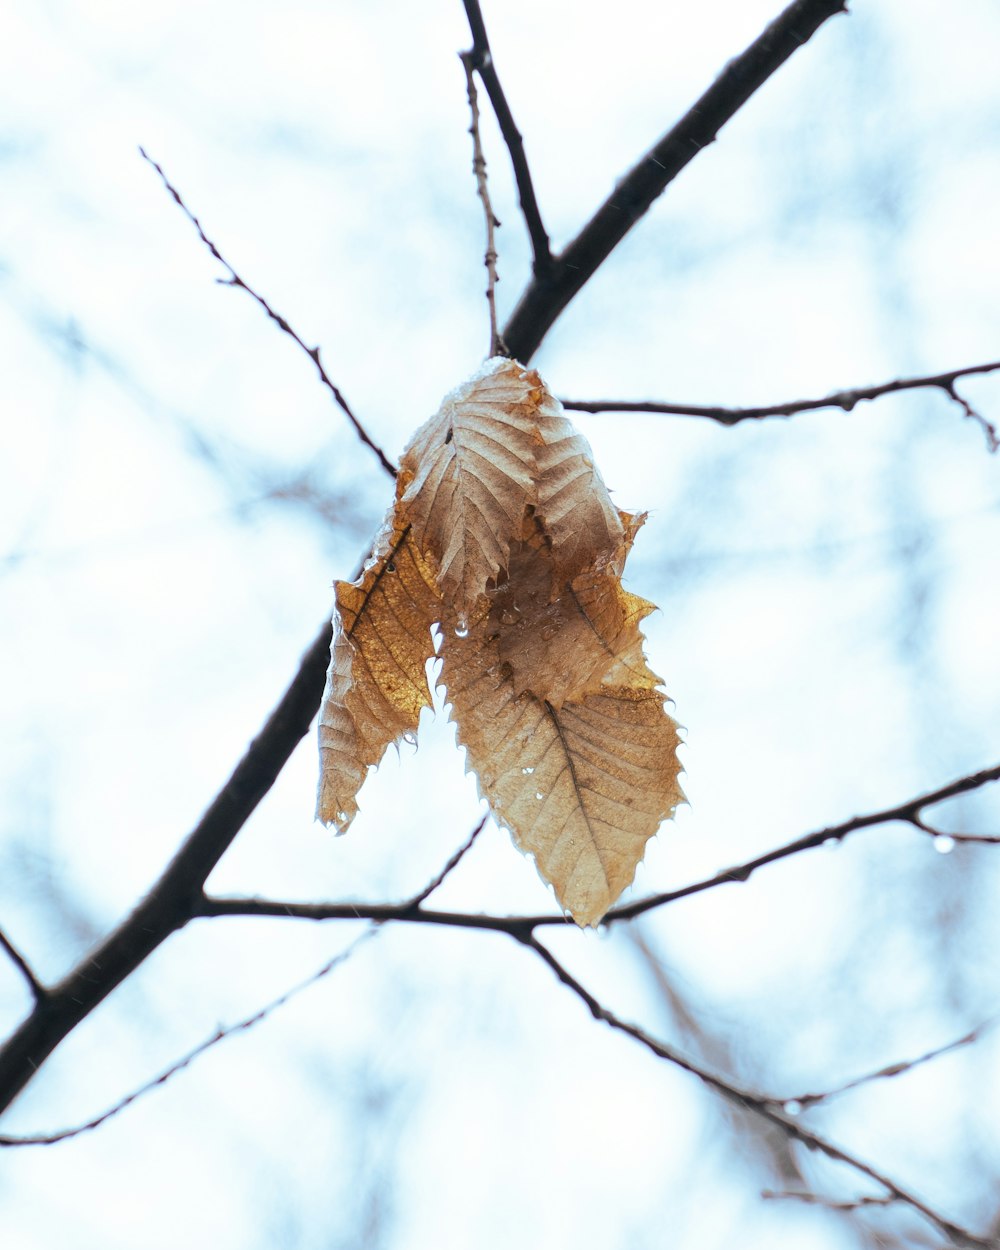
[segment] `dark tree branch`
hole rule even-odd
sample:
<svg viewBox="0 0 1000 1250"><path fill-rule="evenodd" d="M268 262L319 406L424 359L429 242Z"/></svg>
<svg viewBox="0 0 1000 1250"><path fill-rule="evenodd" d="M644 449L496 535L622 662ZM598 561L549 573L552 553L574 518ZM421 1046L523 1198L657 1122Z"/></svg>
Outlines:
<svg viewBox="0 0 1000 1250"><path fill-rule="evenodd" d="M323 979L349 959L360 946L378 933L381 926L376 922L356 938L343 950L329 960L313 974L233 1025L221 1028L158 1075L119 1101L102 1113L77 1126L52 1133L14 1136L0 1135L0 1147L16 1147L55 1144L96 1129L149 1092L162 1086L175 1075L189 1066L195 1059L222 1041L240 1032L246 1031L262 1021L303 991ZM485 815L474 828L467 839L429 883L402 906L406 908L416 908L437 889L457 866L471 848L486 823Z"/></svg>
<svg viewBox="0 0 1000 1250"><path fill-rule="evenodd" d="M470 57L471 67L478 72L488 95L511 159L521 207L532 249L534 274L538 275L547 271L552 262L549 239L542 221L524 148L522 136L515 123L496 70L483 18L478 0L463 0L466 13L473 39L473 48L466 56Z"/></svg>
<svg viewBox="0 0 1000 1250"><path fill-rule="evenodd" d="M623 1020L601 1004L533 934L517 938L546 964L561 983L582 1001L594 1019L630 1037L659 1057L689 1073L727 1100L776 1126L790 1138L811 1149L847 1166L880 1186L892 1200L904 1204L920 1214L940 1231L960 1245L988 1250L996 1250L994 1241L981 1238L948 1219L871 1165L807 1127L791 1115L777 1107L774 1101L703 1067L633 1024Z"/></svg>
<svg viewBox="0 0 1000 1250"><path fill-rule="evenodd" d="M405 906L411 910L416 910L438 889L468 853L484 829L489 817L487 812L473 828L466 840L450 858L439 872L425 887L411 898Z"/></svg>
<svg viewBox="0 0 1000 1250"><path fill-rule="evenodd" d="M783 846L686 887L650 896L609 912L603 923L630 919L670 902L725 884L746 882L760 868L804 851L839 841L860 830L899 821L907 823L923 832L928 832L920 820L925 809L1000 779L1000 764L960 778L940 788L893 807L849 820L804 836Z"/></svg>
<svg viewBox="0 0 1000 1250"><path fill-rule="evenodd" d="M0 1050L0 1111L8 1105L59 1043L117 986L123 982L164 940L198 914L204 881L278 776L298 742L306 734L319 705L330 651L331 627L325 623L305 656L287 691L203 817L149 893L119 925L61 981L50 988Z"/></svg>
<svg viewBox="0 0 1000 1250"><path fill-rule="evenodd" d="M729 63L714 83L689 110L621 180L613 192L576 237L543 273L535 273L503 331L503 337L515 358L527 362L562 311L649 208L699 151L714 141L719 131L798 48L805 44L826 20L847 9L844 0L796 0L741 54Z"/></svg>
<svg viewBox="0 0 1000 1250"><path fill-rule="evenodd" d="M0 945L18 969L27 984L37 1005L45 996L47 991L34 973L26 959L7 936L4 931L0 928Z"/></svg>
<svg viewBox="0 0 1000 1250"><path fill-rule="evenodd" d="M478 194L483 206L486 228L486 247L484 262L487 273L487 284L486 295L489 314L490 336L489 357L494 357L500 353L501 347L497 324L495 291L498 280L495 230L500 224L494 213L489 193L485 157L480 136L480 116L473 69L474 59L472 51L460 54L466 76L468 98L471 116L469 131L473 141L473 170L476 180Z"/></svg>
<svg viewBox="0 0 1000 1250"><path fill-rule="evenodd" d="M382 450L369 435L353 412L342 393L329 376L321 362L319 346L309 347L283 316L276 312L264 297L246 283L205 232L198 218L187 205L176 188L171 184L160 165L140 146L140 155L155 170L167 191L195 228L202 242L212 255L226 270L229 276L225 284L242 289L260 306L273 323L289 336L312 361L322 382L347 417L360 440L373 451L386 473L395 478L398 471Z"/></svg>
<svg viewBox="0 0 1000 1250"><path fill-rule="evenodd" d="M887 1207L897 1204L900 1200L892 1194L862 1196L854 1199L837 1200L809 1191L779 1191L763 1190L760 1197L765 1200L797 1200L807 1204L821 1206L829 1210L844 1212L851 1212L874 1207Z"/></svg>
<svg viewBox="0 0 1000 1250"><path fill-rule="evenodd" d="M607 925L627 920L679 900L717 887L745 882L761 868L803 852L839 841L862 830L902 821L923 832L928 832L920 814L928 807L1000 780L1000 763L898 805L813 832L745 862L685 886L646 897L608 912L601 923ZM230 898L208 897L201 902L198 915L209 918L234 915L315 920L313 921L366 919L382 922L391 921L503 932L521 938L538 928L571 924L571 919L561 915L541 915L501 916L442 911L391 904L372 904L357 902L307 903L256 898Z"/></svg>
<svg viewBox="0 0 1000 1250"><path fill-rule="evenodd" d="M1000 370L1000 360L957 369L940 374L900 379L877 385L838 391L820 398L798 400L756 407L721 407L653 401L635 401L606 399L587 401L565 399L561 401L565 409L595 414L604 412L647 413L687 416L709 419L725 426L734 426L746 420L759 420L770 417L788 417L804 412L836 407L848 413L861 402L871 401L890 394L925 388L941 390L984 430L990 450L996 452L1000 447L996 428L956 392L955 383L959 378L992 373Z"/></svg>
<svg viewBox="0 0 1000 1250"><path fill-rule="evenodd" d="M800 1111L826 1102L878 1080L889 1079L905 1074L916 1068L947 1054L974 1044L985 1034L1000 1023L1000 1017L992 1017L955 1040L930 1050L913 1059L895 1062L847 1082L835 1088L821 1092L801 1094L781 1101L781 1106L795 1105Z"/></svg>
<svg viewBox="0 0 1000 1250"><path fill-rule="evenodd" d="M300 993L325 977L342 964L364 943L372 938L380 930L374 925L360 934L342 951L328 961L317 971L256 1011L232 1025L221 1028L150 1080L100 1114L79 1125L47 1134L19 1135L0 1135L0 1148L52 1145L95 1130L150 1092L163 1086L174 1076L185 1069L203 1054L224 1040L253 1027Z"/></svg>

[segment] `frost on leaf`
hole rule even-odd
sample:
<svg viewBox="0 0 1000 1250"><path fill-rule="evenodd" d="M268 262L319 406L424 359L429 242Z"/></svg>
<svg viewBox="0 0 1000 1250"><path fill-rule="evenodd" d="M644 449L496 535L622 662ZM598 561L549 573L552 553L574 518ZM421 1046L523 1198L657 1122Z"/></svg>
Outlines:
<svg viewBox="0 0 1000 1250"><path fill-rule="evenodd" d="M643 654L640 623L654 606L621 588L625 560L642 519L616 510L584 441L535 372L498 357L444 399L440 412L416 432L402 458L394 509L379 538L374 557L357 584L338 583L333 656L320 718L321 770L319 816L343 832L357 811L356 795L370 766L378 763L388 745L413 730L429 696L424 675L434 623L442 625L442 678L467 758L497 821L507 827L580 926L596 924L632 880L648 840L680 802L677 726L664 710L664 695Z"/></svg>

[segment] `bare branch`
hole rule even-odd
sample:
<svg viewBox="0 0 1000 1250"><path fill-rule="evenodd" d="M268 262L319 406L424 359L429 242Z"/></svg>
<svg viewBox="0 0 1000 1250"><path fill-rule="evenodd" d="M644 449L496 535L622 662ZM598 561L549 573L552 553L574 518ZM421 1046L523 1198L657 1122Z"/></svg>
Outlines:
<svg viewBox="0 0 1000 1250"><path fill-rule="evenodd" d="M318 708L329 657L331 626L326 622L311 645L284 696L202 818L149 893L113 931L61 981L49 989L30 1014L0 1049L0 1110L8 1106L53 1050L111 991L124 981L163 941L199 913L198 906L205 880L277 777L311 723Z"/></svg>
<svg viewBox="0 0 1000 1250"><path fill-rule="evenodd" d="M853 1169L885 1190L889 1199L907 1206L921 1215L941 1232L963 1246L995 1250L994 1241L979 1237L949 1219L868 1163L810 1129L788 1114L778 1109L774 1101L702 1067L666 1044L659 1041L635 1025L623 1020L606 1008L578 981L533 934L517 938L546 964L562 984L582 1001L594 1019L624 1033L659 1057L689 1073L727 1100L776 1126L791 1139Z"/></svg>
<svg viewBox="0 0 1000 1250"><path fill-rule="evenodd" d="M474 827L465 841L449 859L440 871L425 887L410 899L406 906L410 911L419 908L426 899L437 890L444 881L454 870L472 847L484 828L490 816L487 812Z"/></svg>
<svg viewBox="0 0 1000 1250"><path fill-rule="evenodd" d="M793 1105L800 1111L828 1101L875 1081L900 1076L939 1057L975 1043L986 1033L1000 1024L1000 1015L983 1022L959 1038L924 1053L914 1059L892 1063L827 1091L798 1095L790 1099L780 1100L783 1106Z"/></svg>
<svg viewBox="0 0 1000 1250"><path fill-rule="evenodd" d="M262 1007L234 1024L220 1029L152 1079L99 1115L75 1127L47 1134L9 1136L0 1134L0 1147L16 1147L55 1144L96 1129L151 1091L160 1087L204 1053L222 1041L259 1023L306 989L314 985L348 960L361 945L375 936L381 926L377 921L315 972ZM406 908L416 908L439 887L467 853L486 824L487 816L483 816L466 840L428 884L402 906Z"/></svg>
<svg viewBox="0 0 1000 1250"><path fill-rule="evenodd" d="M471 116L469 132L473 140L473 171L476 178L478 193L483 206L486 225L486 249L484 259L488 280L486 294L489 312L490 334L489 358L500 354L502 346L497 326L495 291L498 280L495 230L500 224L493 211L488 188L485 157L481 141L479 122L480 118L473 68L473 52L460 53L465 72Z"/></svg>
<svg viewBox="0 0 1000 1250"><path fill-rule="evenodd" d="M760 1197L765 1200L797 1200L807 1204L818 1205L830 1210L848 1212L874 1207L886 1207L897 1204L900 1200L892 1194L878 1195L865 1195L851 1200L837 1200L808 1191L777 1191L763 1190Z"/></svg>
<svg viewBox="0 0 1000 1250"><path fill-rule="evenodd" d="M844 0L794 0L742 54L731 60L713 84L687 112L617 184L614 191L562 253L529 283L502 333L511 353L526 363L560 314L665 189L701 150L713 142L722 127L798 48L805 44L826 20L847 9Z"/></svg>
<svg viewBox="0 0 1000 1250"><path fill-rule="evenodd" d="M408 905L353 902L304 903L265 899L207 897L201 900L197 914L207 918L233 915L301 919L317 921L369 919L382 923L389 921L502 932L521 938L541 927L573 923L564 915L528 915L500 916L434 910ZM1000 779L1000 763L898 805L813 832L745 862L688 885L646 897L608 911L601 924L607 925L627 920L670 903L720 886L746 882L758 869L800 853L842 840L856 832L901 821L920 828L920 814L924 809Z"/></svg>
<svg viewBox="0 0 1000 1250"><path fill-rule="evenodd" d="M502 135L510 155L521 207L533 253L533 268L536 275L544 273L552 263L549 239L541 217L524 148L522 136L516 125L497 73L483 18L478 0L463 0L473 40L471 52L465 55L471 58L471 68L478 72L489 97Z"/></svg>
<svg viewBox="0 0 1000 1250"><path fill-rule="evenodd" d="M26 959L15 946L2 929L0 929L0 945L17 968L26 982L36 1003L42 1002L47 991L34 973Z"/></svg>
<svg viewBox="0 0 1000 1250"><path fill-rule="evenodd" d="M1000 447L996 427L964 400L956 391L955 384L958 379L969 376L987 374L1000 370L1000 361L960 368L944 373L895 380L877 385L837 391L820 398L798 400L756 407L722 407L652 401L635 401L606 399L589 401L562 399L562 405L568 410L590 413L612 412L665 414L705 418L726 426L734 426L746 420L759 420L771 417L788 417L804 412L836 407L848 413L861 402L871 401L890 394L917 389L940 389L970 417L983 428L990 452L996 452Z"/></svg>
<svg viewBox="0 0 1000 1250"><path fill-rule="evenodd" d="M159 1074L100 1114L77 1126L47 1134L15 1136L0 1134L0 1147L19 1147L55 1144L81 1135L96 1129L144 1096L167 1083L172 1077L186 1068L197 1058L224 1040L253 1027L293 998L325 977L342 964L364 943L371 939L378 931L378 926L373 926L360 934L342 951L328 961L318 970L256 1011L232 1025L221 1028Z"/></svg>
<svg viewBox="0 0 1000 1250"><path fill-rule="evenodd" d="M229 276L225 284L244 290L282 331L289 336L312 361L322 382L351 423L360 440L371 449L388 475L395 478L398 471L382 450L369 435L353 412L342 393L329 376L321 362L319 346L310 348L282 315L276 312L263 296L246 283L205 232L198 218L187 205L176 188L170 182L160 165L140 146L140 155L157 173L165 188L195 228L202 242L212 255L226 270Z"/></svg>
<svg viewBox="0 0 1000 1250"><path fill-rule="evenodd" d="M529 931L540 925L571 923L564 916L503 916L434 910L406 903L326 902L313 903L254 897L235 897L207 896L197 904L197 916L209 919L231 916L309 920L319 922L341 920L369 920L377 923L396 922L489 931L511 934Z"/></svg>
<svg viewBox="0 0 1000 1250"><path fill-rule="evenodd" d="M840 823L806 835L771 851L684 887L654 895L613 910L605 917L604 924L629 919L673 901L723 885L746 882L760 868L807 850L841 841L850 835L861 830L898 821L903 821L919 828L921 814L927 808L1000 779L1000 764L966 776L902 804Z"/></svg>

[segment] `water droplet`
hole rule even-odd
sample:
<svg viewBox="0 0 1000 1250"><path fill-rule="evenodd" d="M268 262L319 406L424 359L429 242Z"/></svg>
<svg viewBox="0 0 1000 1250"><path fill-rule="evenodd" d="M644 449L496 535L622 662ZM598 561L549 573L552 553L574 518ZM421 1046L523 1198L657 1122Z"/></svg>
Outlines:
<svg viewBox="0 0 1000 1250"><path fill-rule="evenodd" d="M540 632L541 636L544 641L551 641L559 632L559 624L548 624L543 626Z"/></svg>
<svg viewBox="0 0 1000 1250"><path fill-rule="evenodd" d="M803 1109L802 1104L798 1099L790 1099L783 1103L783 1109L785 1113L791 1116L796 1116L800 1114Z"/></svg>
<svg viewBox="0 0 1000 1250"><path fill-rule="evenodd" d="M536 791L535 796L536 800L544 800L544 794L540 791Z"/></svg>
<svg viewBox="0 0 1000 1250"><path fill-rule="evenodd" d="M516 604L512 604L503 608L500 613L500 620L502 624L509 626L515 625L521 618L521 610Z"/></svg>
<svg viewBox="0 0 1000 1250"><path fill-rule="evenodd" d="M827 839L821 844L823 849L828 850L836 850L840 844L840 838L832 837Z"/></svg>
<svg viewBox="0 0 1000 1250"><path fill-rule="evenodd" d="M461 638L466 638L469 632L468 625L459 623L454 630L456 637Z"/></svg>
<svg viewBox="0 0 1000 1250"><path fill-rule="evenodd" d="M535 768L531 766L522 767L522 774L527 775L533 774Z"/></svg>
<svg viewBox="0 0 1000 1250"><path fill-rule="evenodd" d="M941 854L947 854L954 850L955 844L954 838L942 834L934 837L933 844L935 851Z"/></svg>

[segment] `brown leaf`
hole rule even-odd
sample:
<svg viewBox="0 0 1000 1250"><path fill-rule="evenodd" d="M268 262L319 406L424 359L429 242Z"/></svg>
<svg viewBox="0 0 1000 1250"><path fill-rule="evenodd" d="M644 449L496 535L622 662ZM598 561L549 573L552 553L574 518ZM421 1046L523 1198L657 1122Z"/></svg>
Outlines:
<svg viewBox="0 0 1000 1250"><path fill-rule="evenodd" d="M645 661L637 619L651 609L647 603L623 591L631 617L628 642L611 660L603 679L591 690L557 705L538 692L516 689L512 662L501 658L500 642L485 610L465 634L446 628L441 643L442 675L459 739L497 823L504 825L522 851L535 856L538 871L579 926L596 925L631 881L651 836L682 800L676 751L679 740L676 723L664 710L664 696Z"/></svg>
<svg viewBox="0 0 1000 1250"><path fill-rule="evenodd" d="M531 520L524 526L528 537L512 547L506 579L488 594L490 608L486 623L486 637L495 637L501 662L508 666L515 693L531 690L540 694L557 709L569 696L581 696L599 687L618 654L639 642L638 624L654 606L624 591L619 583L620 570L640 519L621 514L627 532L615 559L599 570L580 573L573 580L560 582L557 567L541 529Z"/></svg>
<svg viewBox="0 0 1000 1250"><path fill-rule="evenodd" d="M621 521L596 470L588 444L574 429L539 377L516 362L497 357L446 397L438 414L419 429L402 456L398 497L400 506L413 527L416 543L437 569L439 589L460 618L474 613L490 582L507 566L511 544L518 540L527 510L532 509L550 542L554 558L566 579L613 556L623 537Z"/></svg>
<svg viewBox="0 0 1000 1250"><path fill-rule="evenodd" d="M317 818L344 833L357 813L356 797L370 766L377 765L390 744L416 731L421 709L431 703L424 667L433 650L430 628L441 612L432 572L414 544L410 527L389 517L377 539L373 556L357 583L336 582L336 614L332 656L320 713L319 729L321 768Z"/></svg>
<svg viewBox="0 0 1000 1250"><path fill-rule="evenodd" d="M654 606L621 588L626 557L643 518L616 511L584 441L536 374L509 360L495 358L445 399L439 414L418 431L402 457L395 507L381 534L374 558L357 584L338 583L336 631L320 726L322 765L318 816L343 832L357 813L357 790L390 743L415 731L421 709L431 702L425 676L433 622L442 624L442 674L461 742L496 819L507 827L580 926L596 924L632 880L648 840L683 798L678 782L677 725L666 713L658 678L647 667L639 625Z"/></svg>
<svg viewBox="0 0 1000 1250"><path fill-rule="evenodd" d="M638 633L626 684L600 685L598 691L557 706L530 691L517 693L496 641L479 621L464 638L448 631L442 644L442 679L448 690L458 734L496 820L508 828L521 849L534 856L541 876L552 885L560 902L580 926L596 925L632 880L649 838L684 798L678 783L677 724L666 714L656 678L643 661Z"/></svg>

